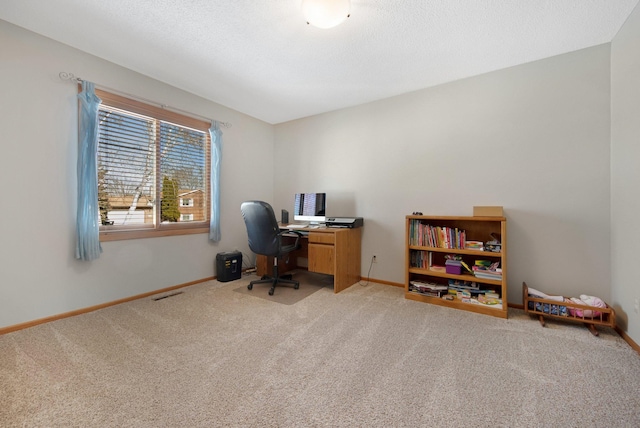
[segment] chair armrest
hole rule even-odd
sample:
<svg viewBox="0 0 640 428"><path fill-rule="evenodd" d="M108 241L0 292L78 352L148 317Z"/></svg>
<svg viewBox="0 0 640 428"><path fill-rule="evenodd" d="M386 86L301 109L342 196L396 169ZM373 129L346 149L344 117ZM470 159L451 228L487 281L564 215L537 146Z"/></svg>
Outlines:
<svg viewBox="0 0 640 428"><path fill-rule="evenodd" d="M301 232L293 230L287 229L283 229L279 232L279 236L281 240L283 236L287 234L289 235L294 234L296 235L296 239L294 243L295 247L299 248L300 243L300 239L304 236Z"/></svg>

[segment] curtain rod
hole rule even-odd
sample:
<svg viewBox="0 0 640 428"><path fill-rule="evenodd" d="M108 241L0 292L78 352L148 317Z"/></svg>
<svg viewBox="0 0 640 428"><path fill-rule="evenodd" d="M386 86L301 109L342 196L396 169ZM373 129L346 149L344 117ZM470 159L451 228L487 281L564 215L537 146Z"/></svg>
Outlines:
<svg viewBox="0 0 640 428"><path fill-rule="evenodd" d="M155 105L161 108L173 111L194 117L207 121L214 122L226 128L231 128L232 124L228 122L215 121L209 118L183 110L171 107L170 106L129 94L96 84L96 88L106 91L114 93L114 94L126 97L139 101ZM81 83L85 80L76 76L72 73L64 72L60 72L58 77L62 80L74 82Z"/></svg>

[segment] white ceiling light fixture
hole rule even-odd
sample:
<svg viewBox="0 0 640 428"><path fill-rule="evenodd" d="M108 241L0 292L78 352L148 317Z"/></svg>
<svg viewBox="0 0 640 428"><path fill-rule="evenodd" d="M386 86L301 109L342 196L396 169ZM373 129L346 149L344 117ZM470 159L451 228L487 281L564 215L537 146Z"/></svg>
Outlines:
<svg viewBox="0 0 640 428"><path fill-rule="evenodd" d="M307 21L307 23L323 29L331 28L337 26L350 16L350 0L302 0L302 11Z"/></svg>

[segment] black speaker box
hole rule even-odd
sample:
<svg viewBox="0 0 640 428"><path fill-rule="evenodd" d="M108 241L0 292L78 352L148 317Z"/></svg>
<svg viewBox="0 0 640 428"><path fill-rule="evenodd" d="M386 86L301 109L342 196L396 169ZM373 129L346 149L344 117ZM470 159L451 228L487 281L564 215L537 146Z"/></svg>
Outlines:
<svg viewBox="0 0 640 428"><path fill-rule="evenodd" d="M289 214L287 210L282 209L281 216L281 224L285 225L289 223Z"/></svg>
<svg viewBox="0 0 640 428"><path fill-rule="evenodd" d="M242 278L241 277L242 263L242 255L239 251L232 252L218 253L216 256L216 270L217 280L221 282L226 282Z"/></svg>

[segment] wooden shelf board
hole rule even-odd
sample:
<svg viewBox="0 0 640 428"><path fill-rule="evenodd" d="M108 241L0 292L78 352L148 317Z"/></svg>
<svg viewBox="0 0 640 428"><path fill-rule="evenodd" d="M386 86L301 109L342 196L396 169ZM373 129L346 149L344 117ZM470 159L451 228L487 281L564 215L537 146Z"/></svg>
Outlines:
<svg viewBox="0 0 640 428"><path fill-rule="evenodd" d="M435 271L427 269L417 268L409 268L409 273L419 274L428 276L446 278L450 279L467 281L499 286L502 286L502 281L479 278L469 274L461 275L449 274L444 271Z"/></svg>
<svg viewBox="0 0 640 428"><path fill-rule="evenodd" d="M446 253L471 255L476 256L480 258L485 257L502 258L502 252L478 251L479 250L461 249L445 248L411 245L408 247L412 250L415 250Z"/></svg>
<svg viewBox="0 0 640 428"><path fill-rule="evenodd" d="M454 300L453 301L445 300L441 298L422 295L414 292L405 292L405 298L416 301L434 304L436 305L458 309L472 312L479 313L507 319L507 311L506 304L503 300L503 307L501 308L493 307L489 305L485 305L470 303L466 303Z"/></svg>
<svg viewBox="0 0 640 428"><path fill-rule="evenodd" d="M439 216L417 215L407 215L406 219L426 220L435 222L440 221L464 221L493 222L497 222L506 221L505 217L474 216Z"/></svg>

